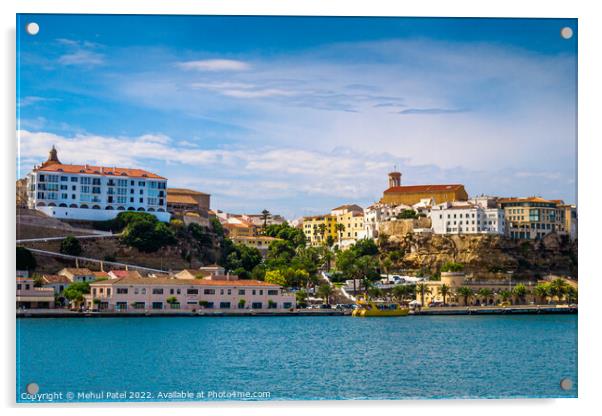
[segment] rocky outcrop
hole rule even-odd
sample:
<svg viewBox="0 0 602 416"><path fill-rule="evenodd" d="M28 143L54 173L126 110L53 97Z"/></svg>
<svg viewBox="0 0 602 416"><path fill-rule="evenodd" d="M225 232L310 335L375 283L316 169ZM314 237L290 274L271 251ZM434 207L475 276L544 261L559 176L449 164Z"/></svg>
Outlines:
<svg viewBox="0 0 602 416"><path fill-rule="evenodd" d="M568 237L552 233L547 235L544 239L536 241L512 240L503 237L491 235L439 235L409 233L390 237L386 251L399 251L404 254L398 267L415 270L425 270L431 273L439 271L443 264L450 261L463 263L467 273L479 278L499 278L511 271L516 277L525 278L539 277L550 273L577 277L577 242L570 242Z"/></svg>

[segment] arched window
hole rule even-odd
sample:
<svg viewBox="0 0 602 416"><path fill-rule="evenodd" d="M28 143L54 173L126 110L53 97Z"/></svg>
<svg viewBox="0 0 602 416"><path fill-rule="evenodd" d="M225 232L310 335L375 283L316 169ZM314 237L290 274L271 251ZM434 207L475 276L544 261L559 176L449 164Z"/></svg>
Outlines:
<svg viewBox="0 0 602 416"><path fill-rule="evenodd" d="M56 207L56 204L53 202L52 202L47 205L50 207Z"/></svg>
<svg viewBox="0 0 602 416"><path fill-rule="evenodd" d="M166 211L162 208L160 208L156 211L160 212L164 212Z"/></svg>
<svg viewBox="0 0 602 416"><path fill-rule="evenodd" d="M104 209L108 210L112 210L115 209L111 206L108 206Z"/></svg>
<svg viewBox="0 0 602 416"><path fill-rule="evenodd" d="M67 204L63 203L59 204L59 207L67 207Z"/></svg>
<svg viewBox="0 0 602 416"><path fill-rule="evenodd" d="M128 207L128 211L134 211L137 210L133 207Z"/></svg>
<svg viewBox="0 0 602 416"><path fill-rule="evenodd" d="M45 206L47 205L43 202L39 202L35 205L41 207Z"/></svg>
<svg viewBox="0 0 602 416"><path fill-rule="evenodd" d="M156 210L154 208L150 208L149 207L148 212L153 212Z"/></svg>
<svg viewBox="0 0 602 416"><path fill-rule="evenodd" d="M80 205L80 208L87 209L89 208L87 204L84 204Z"/></svg>
<svg viewBox="0 0 602 416"><path fill-rule="evenodd" d="M95 205L91 208L94 209L100 209L100 206L99 205Z"/></svg>
<svg viewBox="0 0 602 416"><path fill-rule="evenodd" d="M121 210L122 211L126 209L122 206L120 206L116 209L119 210Z"/></svg>
<svg viewBox="0 0 602 416"><path fill-rule="evenodd" d="M138 211L144 211L146 210L142 207L141 207L136 210Z"/></svg>
<svg viewBox="0 0 602 416"><path fill-rule="evenodd" d="M70 203L69 208L78 208L77 204L71 204Z"/></svg>

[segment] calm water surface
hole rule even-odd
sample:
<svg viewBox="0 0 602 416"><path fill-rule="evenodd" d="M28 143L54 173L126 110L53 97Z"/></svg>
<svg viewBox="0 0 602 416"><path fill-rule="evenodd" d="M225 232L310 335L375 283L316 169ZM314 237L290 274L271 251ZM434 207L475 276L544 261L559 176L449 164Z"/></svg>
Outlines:
<svg viewBox="0 0 602 416"><path fill-rule="evenodd" d="M20 396L29 382L40 385L40 393L61 392L117 392L149 392L153 401L159 392L270 392L270 400L321 399L387 399L440 398L577 397L577 317L573 315L534 316L458 316L361 319L346 317L278 317L17 319L17 401L27 401ZM559 382L566 377L573 379L573 388L569 391L560 390Z"/></svg>

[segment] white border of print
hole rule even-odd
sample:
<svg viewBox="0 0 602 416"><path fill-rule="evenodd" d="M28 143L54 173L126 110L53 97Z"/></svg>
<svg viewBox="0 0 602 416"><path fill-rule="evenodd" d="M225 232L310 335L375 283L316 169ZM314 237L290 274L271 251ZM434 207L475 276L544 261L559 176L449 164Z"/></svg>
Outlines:
<svg viewBox="0 0 602 416"><path fill-rule="evenodd" d="M468 412L491 415L505 415L509 412L547 415L588 414L598 407L602 396L597 390L602 372L599 353L602 349L599 322L600 310L594 310L595 301L600 301L601 279L596 274L597 236L602 235L596 208L602 206L600 187L596 177L599 164L602 132L600 128L599 103L602 68L599 41L602 37L602 19L594 8L595 2L539 1L510 0L489 2L471 0L404 2L337 0L324 1L308 0L262 0L172 0L168 2L152 2L141 0L101 0L94 4L69 0L5 0L0 3L3 39L2 44L2 91L6 91L0 102L0 114L4 137L2 141L2 184L4 204L0 204L1 215L2 245L2 309L5 313L1 322L4 342L0 345L4 365L1 378L2 406L11 408L7 414L32 413L31 406L15 406L14 281L10 279L14 269L14 221L15 139L15 13L103 13L136 14L246 14L263 15L432 16L491 17L579 17L579 182L580 250L579 263L582 280L580 290L579 347L579 399L547 400L511 400L491 401L479 400L372 402L326 402L220 403L162 404L54 405L35 412L64 415L71 414L106 415L103 407L126 408L130 414L163 415L167 412L180 414L217 413L227 415L239 414L242 410L249 415L279 414L302 415L329 415L334 412L349 415L377 412L390 413L442 413L448 415L464 415Z"/></svg>

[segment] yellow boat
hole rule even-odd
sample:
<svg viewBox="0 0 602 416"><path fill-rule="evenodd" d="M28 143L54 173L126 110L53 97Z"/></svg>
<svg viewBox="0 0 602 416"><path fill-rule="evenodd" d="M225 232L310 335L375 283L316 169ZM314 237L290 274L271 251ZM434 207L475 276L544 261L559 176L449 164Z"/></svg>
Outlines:
<svg viewBox="0 0 602 416"><path fill-rule="evenodd" d="M363 300L359 300L357 309L353 310L352 316L357 317L384 317L403 316L407 316L409 312L409 308L401 306L395 303L385 303L367 302Z"/></svg>

